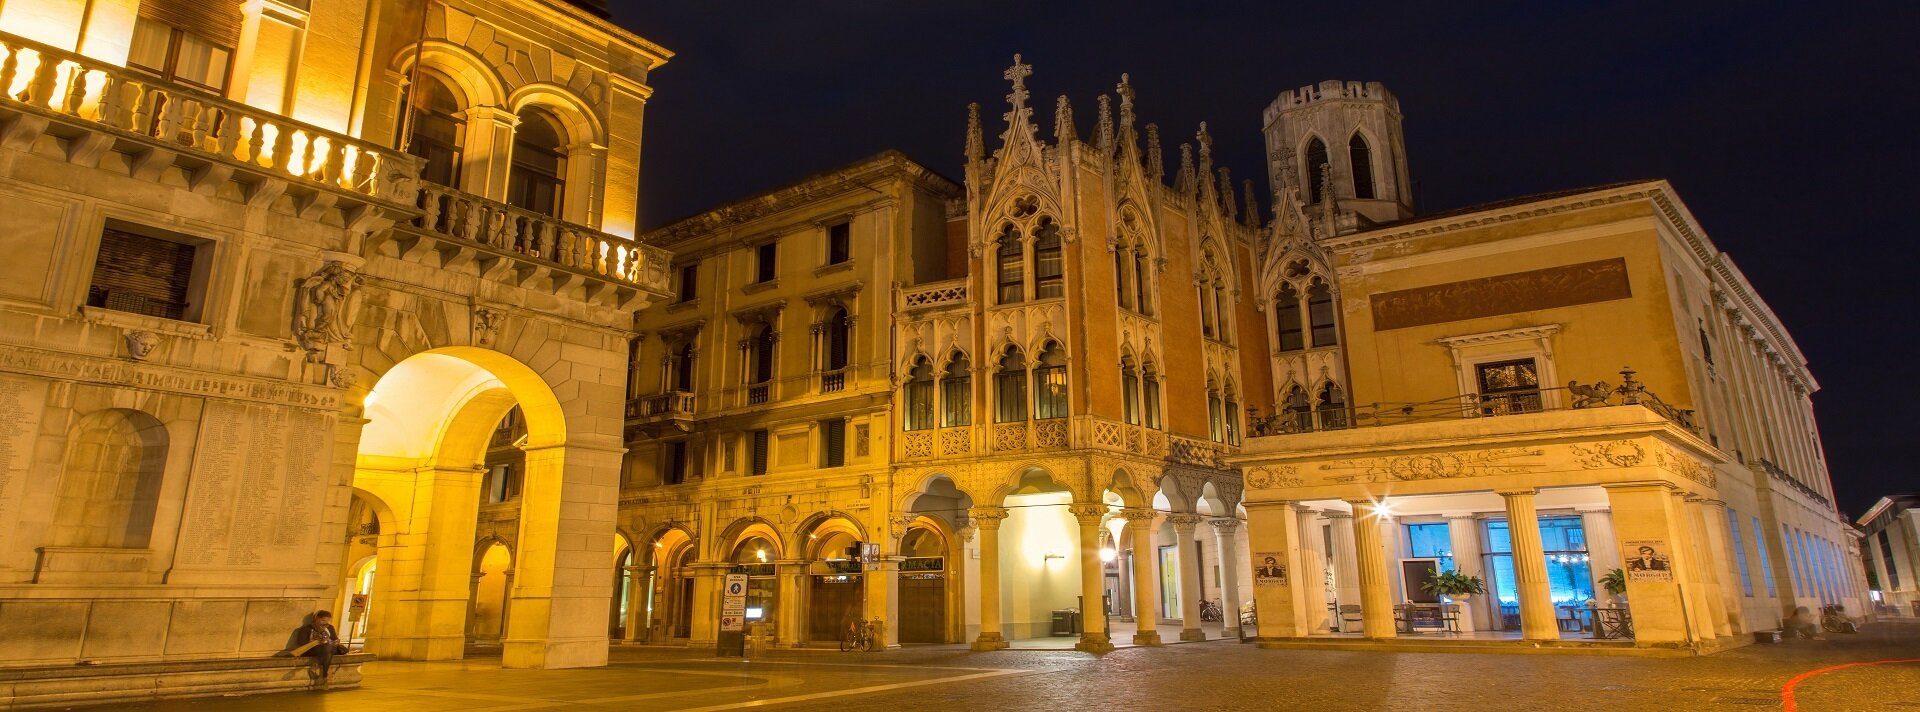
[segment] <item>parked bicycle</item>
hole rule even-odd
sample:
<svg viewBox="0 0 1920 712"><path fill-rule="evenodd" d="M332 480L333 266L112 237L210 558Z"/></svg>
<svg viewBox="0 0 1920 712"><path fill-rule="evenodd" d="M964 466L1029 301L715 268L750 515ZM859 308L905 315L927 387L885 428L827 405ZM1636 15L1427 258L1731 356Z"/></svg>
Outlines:
<svg viewBox="0 0 1920 712"><path fill-rule="evenodd" d="M1223 615L1219 601L1208 600L1204 599L1200 603L1200 616L1202 621L1209 622L1219 622L1223 620Z"/></svg>
<svg viewBox="0 0 1920 712"><path fill-rule="evenodd" d="M840 651L845 652L860 650L871 652L879 650L881 646L881 637L880 633L883 622L877 619L871 621L855 620L849 621L848 628L840 642Z"/></svg>
<svg viewBox="0 0 1920 712"><path fill-rule="evenodd" d="M1858 633L1857 625L1849 618L1845 614L1843 606L1835 604L1822 607L1822 626L1825 631L1840 633Z"/></svg>

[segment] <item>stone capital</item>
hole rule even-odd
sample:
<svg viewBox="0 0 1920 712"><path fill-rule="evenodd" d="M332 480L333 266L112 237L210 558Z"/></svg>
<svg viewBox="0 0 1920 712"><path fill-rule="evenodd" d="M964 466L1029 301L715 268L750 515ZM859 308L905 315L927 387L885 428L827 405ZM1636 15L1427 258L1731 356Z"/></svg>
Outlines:
<svg viewBox="0 0 1920 712"><path fill-rule="evenodd" d="M1120 516L1131 523L1145 523L1150 524L1156 515L1155 511L1149 508L1125 508L1120 512Z"/></svg>
<svg viewBox="0 0 1920 712"><path fill-rule="evenodd" d="M1538 490L1534 488L1521 488L1519 489L1514 489L1496 490L1495 493L1505 498L1510 498L1523 496L1530 497L1537 495Z"/></svg>
<svg viewBox="0 0 1920 712"><path fill-rule="evenodd" d="M978 528L997 528L1000 524L1010 514L1005 507L975 507L968 510L969 519L973 521Z"/></svg>
<svg viewBox="0 0 1920 712"><path fill-rule="evenodd" d="M1330 519L1350 519L1354 516L1352 512L1333 509L1326 509L1321 512L1322 517Z"/></svg>
<svg viewBox="0 0 1920 712"><path fill-rule="evenodd" d="M1079 522L1083 526L1098 526L1109 511L1109 506L1103 503L1074 503L1069 505L1069 511Z"/></svg>
<svg viewBox="0 0 1920 712"><path fill-rule="evenodd" d="M1240 525L1240 521L1236 518L1228 517L1217 518L1209 519L1208 522L1217 532L1223 535L1229 535Z"/></svg>
<svg viewBox="0 0 1920 712"><path fill-rule="evenodd" d="M1175 513L1167 516L1167 522L1175 527L1176 531L1191 534L1202 520L1199 515L1186 513Z"/></svg>

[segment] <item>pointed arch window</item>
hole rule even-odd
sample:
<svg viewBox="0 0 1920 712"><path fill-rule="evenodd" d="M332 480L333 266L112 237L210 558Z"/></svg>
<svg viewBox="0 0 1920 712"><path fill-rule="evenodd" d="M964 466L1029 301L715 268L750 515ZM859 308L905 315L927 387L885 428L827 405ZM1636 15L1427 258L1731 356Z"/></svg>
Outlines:
<svg viewBox="0 0 1920 712"><path fill-rule="evenodd" d="M1349 157L1355 198L1361 199L1373 199L1376 195L1374 183L1370 148L1364 137L1357 132L1349 139Z"/></svg>
<svg viewBox="0 0 1920 712"><path fill-rule="evenodd" d="M1215 303L1210 291L1210 285L1203 281L1196 288L1200 311L1200 318L1203 335L1208 338L1214 338L1216 334L1214 327L1214 317Z"/></svg>
<svg viewBox="0 0 1920 712"><path fill-rule="evenodd" d="M457 186L462 165L464 123L457 115L462 111L457 96L442 80L431 73L421 71L414 92L411 131L406 149L408 153L422 159L420 179L439 185L451 187Z"/></svg>
<svg viewBox="0 0 1920 712"><path fill-rule="evenodd" d="M934 370L925 356L918 358L909 373L909 378L904 387L905 412L904 424L905 430L912 431L934 428Z"/></svg>
<svg viewBox="0 0 1920 712"><path fill-rule="evenodd" d="M942 427L949 427L970 425L971 416L971 369L970 362L965 355L956 351L950 359L945 369L941 383Z"/></svg>
<svg viewBox="0 0 1920 712"><path fill-rule="evenodd" d="M1307 308L1313 347L1320 347L1336 345L1338 341L1338 331L1335 322L1333 299L1330 286L1324 280L1317 278L1311 283L1308 291Z"/></svg>
<svg viewBox="0 0 1920 712"><path fill-rule="evenodd" d="M1149 259L1148 253L1143 245L1135 248L1133 256L1135 299L1138 306L1138 312L1144 315L1151 315L1153 311L1150 300Z"/></svg>
<svg viewBox="0 0 1920 712"><path fill-rule="evenodd" d="M1125 424L1136 425L1141 424L1140 383L1139 371L1135 362L1131 356L1126 356L1122 358L1121 367L1123 398L1123 416Z"/></svg>
<svg viewBox="0 0 1920 712"><path fill-rule="evenodd" d="M1027 403L1027 376L1024 355L1018 347L1009 345L1003 354L994 377L995 413L995 422L1016 422L1026 420L1028 416Z"/></svg>
<svg viewBox="0 0 1920 712"><path fill-rule="evenodd" d="M1304 152L1305 167L1300 175L1305 179L1309 204L1321 203L1325 176L1330 169L1327 149L1324 142L1316 137L1310 140Z"/></svg>
<svg viewBox="0 0 1920 712"><path fill-rule="evenodd" d="M1147 428L1161 429L1160 404L1160 381L1158 371L1150 360L1143 364L1142 373L1142 412L1144 424Z"/></svg>
<svg viewBox="0 0 1920 712"><path fill-rule="evenodd" d="M1225 440L1228 444L1237 445L1240 441L1240 435L1237 390L1233 383L1229 381L1226 386L1223 396L1222 413L1223 426L1225 431Z"/></svg>
<svg viewBox="0 0 1920 712"><path fill-rule="evenodd" d="M996 276L998 288L997 302L1001 304L1018 303L1024 301L1024 252L1019 232L1010 224L1003 227L997 241L997 265Z"/></svg>
<svg viewBox="0 0 1920 712"><path fill-rule="evenodd" d="M1322 389L1319 395L1317 407L1319 414L1319 422L1322 429L1342 429L1347 427L1348 423L1346 405L1342 391L1330 381Z"/></svg>
<svg viewBox="0 0 1920 712"><path fill-rule="evenodd" d="M1274 300L1275 306L1278 349L1283 352L1301 350L1305 348L1304 333L1304 324L1300 294L1297 288L1291 283L1283 283Z"/></svg>
<svg viewBox="0 0 1920 712"><path fill-rule="evenodd" d="M1308 432L1313 430L1313 412L1305 391L1298 385L1294 385L1289 390L1285 398L1282 412L1283 420L1283 427L1288 432Z"/></svg>
<svg viewBox="0 0 1920 712"><path fill-rule="evenodd" d="M1035 299L1057 298L1064 295L1064 269L1062 244L1059 226L1044 216L1034 234L1034 258Z"/></svg>
<svg viewBox="0 0 1920 712"><path fill-rule="evenodd" d="M1065 418L1068 414L1067 359L1063 348L1059 342L1050 342L1041 355L1034 373L1035 389L1035 419Z"/></svg>
<svg viewBox="0 0 1920 712"><path fill-rule="evenodd" d="M1207 395L1209 430L1210 439L1215 442L1225 442L1224 423L1221 393L1211 375L1207 384Z"/></svg>
<svg viewBox="0 0 1920 712"><path fill-rule="evenodd" d="M1128 246L1121 246L1115 248L1113 257L1114 271L1114 280L1116 292L1116 301L1119 307L1127 309L1133 309L1132 292L1128 283L1129 274L1132 270L1129 254L1133 249Z"/></svg>
<svg viewBox="0 0 1920 712"><path fill-rule="evenodd" d="M537 109L528 109L519 116L519 125L515 128L508 185L507 203L523 209L552 217L560 217L565 186L566 160L564 153L563 133L557 120L548 112Z"/></svg>
<svg viewBox="0 0 1920 712"><path fill-rule="evenodd" d="M1231 320L1231 310L1227 287L1223 280L1216 277L1212 287L1213 292L1215 324L1214 332L1220 341L1230 343L1232 339L1229 327Z"/></svg>

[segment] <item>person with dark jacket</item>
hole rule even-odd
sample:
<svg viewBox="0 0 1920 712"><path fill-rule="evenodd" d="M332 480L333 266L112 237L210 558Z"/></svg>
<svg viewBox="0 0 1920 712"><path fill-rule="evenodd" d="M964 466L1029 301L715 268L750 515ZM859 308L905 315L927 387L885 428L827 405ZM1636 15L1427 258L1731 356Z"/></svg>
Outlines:
<svg viewBox="0 0 1920 712"><path fill-rule="evenodd" d="M313 614L310 623L295 631L293 638L294 647L290 651L292 655L315 658L319 671L319 678L323 683L330 675L333 656L347 653L347 647L341 643L336 629L331 623L332 617L330 611L322 610Z"/></svg>

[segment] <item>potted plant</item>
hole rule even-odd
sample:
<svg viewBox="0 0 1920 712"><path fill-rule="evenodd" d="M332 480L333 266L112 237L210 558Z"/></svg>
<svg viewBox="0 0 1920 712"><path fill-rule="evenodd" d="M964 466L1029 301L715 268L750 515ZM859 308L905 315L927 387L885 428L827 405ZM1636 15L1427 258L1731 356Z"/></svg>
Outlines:
<svg viewBox="0 0 1920 712"><path fill-rule="evenodd" d="M1464 600L1475 594L1485 593L1485 584L1481 577L1463 574L1457 571L1438 571L1432 577L1422 584L1423 591L1430 594L1450 597L1455 599Z"/></svg>
<svg viewBox="0 0 1920 712"><path fill-rule="evenodd" d="M1607 592L1618 600L1624 601L1627 585L1623 570L1619 568L1614 568L1602 577L1601 582Z"/></svg>

